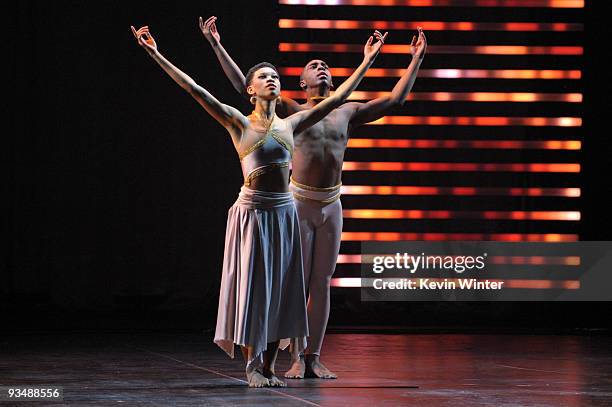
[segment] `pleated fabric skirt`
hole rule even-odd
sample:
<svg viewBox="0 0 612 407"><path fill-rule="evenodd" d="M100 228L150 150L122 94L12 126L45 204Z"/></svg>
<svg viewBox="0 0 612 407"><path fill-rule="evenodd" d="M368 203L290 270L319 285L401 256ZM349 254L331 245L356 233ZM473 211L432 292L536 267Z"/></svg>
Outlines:
<svg viewBox="0 0 612 407"><path fill-rule="evenodd" d="M223 265L217 321L214 342L233 358L235 345L254 346L253 358L247 362L262 358L262 353L267 347L267 343L279 340L281 349L286 348L292 338L300 350L305 349L308 329L299 224L292 192L280 193L253 190L243 186L237 200L228 212Z"/></svg>

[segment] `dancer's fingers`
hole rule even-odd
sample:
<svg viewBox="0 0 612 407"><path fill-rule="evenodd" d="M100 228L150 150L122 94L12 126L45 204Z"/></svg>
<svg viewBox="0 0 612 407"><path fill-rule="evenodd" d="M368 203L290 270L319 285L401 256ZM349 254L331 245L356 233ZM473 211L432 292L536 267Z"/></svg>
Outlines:
<svg viewBox="0 0 612 407"><path fill-rule="evenodd" d="M388 32L385 32L385 33L382 38L382 42L384 43L388 34Z"/></svg>
<svg viewBox="0 0 612 407"><path fill-rule="evenodd" d="M413 35L412 40L410 45L413 47L416 45L416 36Z"/></svg>

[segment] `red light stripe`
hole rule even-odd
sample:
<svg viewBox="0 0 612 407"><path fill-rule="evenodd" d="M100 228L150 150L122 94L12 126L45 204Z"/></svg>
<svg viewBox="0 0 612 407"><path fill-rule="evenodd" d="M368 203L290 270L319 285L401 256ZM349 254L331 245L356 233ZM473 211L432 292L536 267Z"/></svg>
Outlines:
<svg viewBox="0 0 612 407"><path fill-rule="evenodd" d="M399 6L422 7L529 7L552 8L584 8L584 0L279 0L280 5L332 6Z"/></svg>
<svg viewBox="0 0 612 407"><path fill-rule="evenodd" d="M580 188L493 188L471 187L446 187L424 186L372 186L342 185L342 195L397 195L420 196L438 196L443 195L466 196L526 196L537 197L541 196L580 197L581 193Z"/></svg>
<svg viewBox="0 0 612 407"><path fill-rule="evenodd" d="M583 24L577 23L548 23L526 22L505 22L501 23L481 22L453 22L431 21L379 21L336 20L300 19L279 19L279 28L284 29L345 29L349 30L358 29L401 30L417 30L418 27L426 27L426 31L520 31L525 32L554 31L558 32L579 31L583 31Z"/></svg>
<svg viewBox="0 0 612 407"><path fill-rule="evenodd" d="M534 79L551 80L576 80L581 79L581 70L522 70L518 69L500 70L472 69L420 69L418 75L420 77L448 79L515 79L530 80ZM370 68L366 73L366 77L399 77L404 73L405 69L391 68ZM284 67L280 69L280 74L284 76L294 76L299 77L304 67ZM330 68L331 75L338 77L347 77L351 75L355 68L339 68Z"/></svg>
<svg viewBox="0 0 612 407"><path fill-rule="evenodd" d="M420 139L385 139L351 138L348 142L348 148L402 148L425 149L529 149L552 150L581 150L581 142L577 140L442 140Z"/></svg>
<svg viewBox="0 0 612 407"><path fill-rule="evenodd" d="M357 162L345 161L343 167L343 171L435 171L470 172L474 171L481 172L521 172L556 173L580 173L580 164L576 163L455 163L433 162Z"/></svg>
<svg viewBox="0 0 612 407"><path fill-rule="evenodd" d="M491 241L498 241L519 242L523 241L542 242L571 242L578 241L578 235L574 234L532 234L510 233L485 234L479 233L411 233L389 232L342 232L342 241L399 241L408 240L431 241L465 240L474 241L482 240Z"/></svg>
<svg viewBox="0 0 612 407"><path fill-rule="evenodd" d="M580 280L565 280L561 281L557 280L530 280L526 279L522 280L515 280L505 280L504 287L508 288L523 289L570 289L574 290L580 288Z"/></svg>
<svg viewBox="0 0 612 407"><path fill-rule="evenodd" d="M526 265L551 265L574 266L578 266L581 264L581 260L580 256L489 256L486 263L495 264ZM373 257L384 256L384 254L339 254L337 262L339 264L373 264ZM433 253L429 255L440 255Z"/></svg>
<svg viewBox="0 0 612 407"><path fill-rule="evenodd" d="M427 47L427 52L431 54L469 54L492 55L583 55L583 47L579 46L534 46L500 45L462 46L448 45L432 45ZM283 42L279 44L279 51L284 52L322 52L337 53L342 52L359 53L363 53L363 45L359 44L348 44L334 43L330 44L312 43L287 43ZM395 54L410 54L410 45L406 44L386 44L381 51L382 53Z"/></svg>
<svg viewBox="0 0 612 407"><path fill-rule="evenodd" d="M578 117L505 117L483 116L386 116L369 123L369 125L438 125L447 126L451 125L464 126L532 126L536 127L545 126L568 127L580 127L582 124L582 119Z"/></svg>
<svg viewBox="0 0 612 407"><path fill-rule="evenodd" d="M408 95L407 100L446 102L464 101L471 102L554 102L581 103L583 98L581 93L529 93L475 92L415 92ZM353 91L349 97L349 100L369 100L377 98L390 96L390 92L386 91ZM283 96L295 99L305 99L305 93L301 90L283 90Z"/></svg>
<svg viewBox="0 0 612 407"><path fill-rule="evenodd" d="M496 220L519 220L542 221L580 221L580 212L576 211L460 211L438 210L402 210L380 209L344 209L343 214L344 218L367 219L473 219Z"/></svg>

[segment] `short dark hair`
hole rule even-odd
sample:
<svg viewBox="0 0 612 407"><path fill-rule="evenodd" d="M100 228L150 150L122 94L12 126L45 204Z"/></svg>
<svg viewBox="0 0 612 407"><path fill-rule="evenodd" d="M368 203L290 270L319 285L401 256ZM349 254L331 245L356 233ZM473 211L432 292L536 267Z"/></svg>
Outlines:
<svg viewBox="0 0 612 407"><path fill-rule="evenodd" d="M249 69L247 73L245 78L245 82L246 86L250 85L254 75L256 71L264 67L268 67L272 69L280 76L276 67L272 64L268 62L260 62Z"/></svg>

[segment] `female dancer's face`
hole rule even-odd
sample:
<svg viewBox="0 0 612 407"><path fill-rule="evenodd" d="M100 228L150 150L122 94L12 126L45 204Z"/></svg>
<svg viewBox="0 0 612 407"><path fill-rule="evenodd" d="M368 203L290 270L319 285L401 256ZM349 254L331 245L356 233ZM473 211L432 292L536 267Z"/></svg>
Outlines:
<svg viewBox="0 0 612 407"><path fill-rule="evenodd" d="M280 90L281 90L279 77L277 73L274 69L267 67L262 67L256 71L247 90L249 94L257 96L264 99L271 100L277 98L280 94Z"/></svg>

